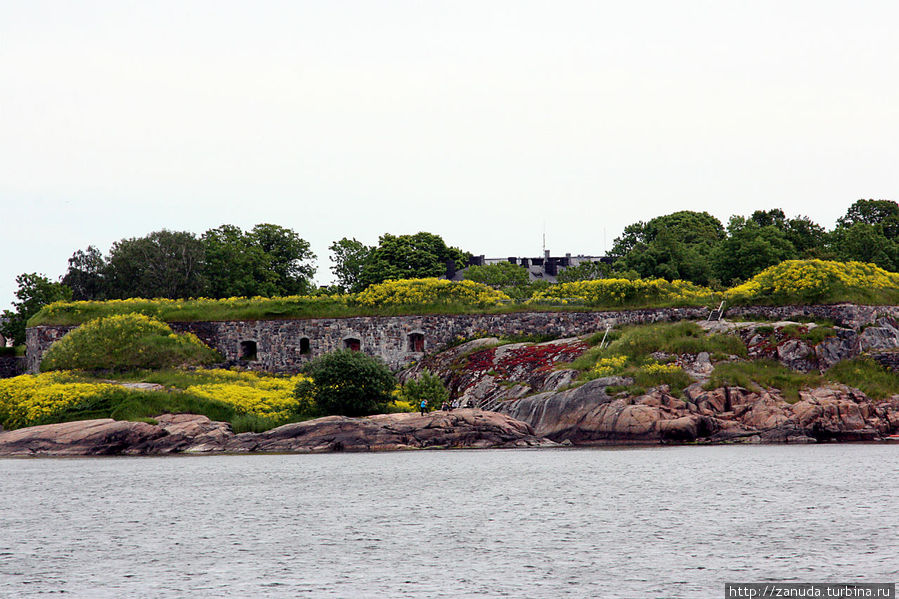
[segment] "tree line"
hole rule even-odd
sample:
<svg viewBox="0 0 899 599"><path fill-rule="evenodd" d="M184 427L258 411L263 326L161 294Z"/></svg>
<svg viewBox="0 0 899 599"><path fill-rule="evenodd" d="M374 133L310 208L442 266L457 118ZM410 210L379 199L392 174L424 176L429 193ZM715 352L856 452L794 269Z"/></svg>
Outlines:
<svg viewBox="0 0 899 599"><path fill-rule="evenodd" d="M156 298L284 296L323 293L355 293L384 280L443 276L449 267L463 268L472 254L447 244L439 235L422 231L413 235L383 234L373 247L346 236L329 246L334 284L321 290L313 284L316 257L307 241L292 229L264 222L246 231L227 223L201 234L164 230L115 242L105 256L94 245L75 252L69 259L67 271L58 283L34 272L18 275L15 311L5 310L0 332L22 344L26 321L44 305L59 300L99 300L137 297ZM814 258L871 262L889 271L899 271L899 204L886 200L861 199L852 204L830 232L804 216L789 217L780 209L754 211L749 217L733 215L726 226L707 212L681 211L628 225L610 250L611 264L585 264L560 271L558 278L562 282L609 277L681 279L721 289L742 282L766 268L787 259ZM465 277L506 290L511 296L524 296L545 283L530 283L525 269L508 263L469 268Z"/></svg>
<svg viewBox="0 0 899 599"><path fill-rule="evenodd" d="M266 297L355 292L388 279L438 277L446 272L448 262L462 266L471 255L457 248L448 246L439 235L423 232L412 235L382 235L376 246L367 246L356 240L344 238L331 244L335 285L320 289L314 284L315 256L308 242L292 229L265 222L245 231L234 225L222 225L199 235L183 231L159 230L142 237L122 239L114 243L106 255L93 245L77 251L68 259L68 268L58 282L38 273L23 273L16 278L17 288L13 309L4 311L0 332L18 344L24 343L26 323L43 306L58 300L104 300L133 298L248 297Z"/></svg>
<svg viewBox="0 0 899 599"><path fill-rule="evenodd" d="M754 211L749 217L732 216L726 227L717 219L705 212L682 211L629 225L615 241L610 255L613 259L613 268L621 272L634 272L640 277L661 277L669 280L681 279L715 288L730 287L752 277L768 267L790 259L820 259L868 262L890 271L899 271L899 206L895 201L862 199L855 202L837 222L834 230L829 231L804 216L789 218L779 209Z"/></svg>

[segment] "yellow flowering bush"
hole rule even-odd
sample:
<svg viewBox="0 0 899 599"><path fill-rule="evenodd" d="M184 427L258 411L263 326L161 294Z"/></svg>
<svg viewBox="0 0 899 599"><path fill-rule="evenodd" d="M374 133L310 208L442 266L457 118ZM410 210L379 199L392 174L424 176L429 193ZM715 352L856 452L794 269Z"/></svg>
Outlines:
<svg viewBox="0 0 899 599"><path fill-rule="evenodd" d="M624 306L647 305L655 303L672 304L694 304L708 301L712 296L711 290L683 280L667 281L663 279L599 279L557 284L533 294L530 303L551 302L564 302L571 299L590 306Z"/></svg>
<svg viewBox="0 0 899 599"><path fill-rule="evenodd" d="M360 306L404 306L444 304L458 304L470 306L493 306L510 300L509 296L486 285L468 280L456 281L434 278L394 280L370 286L365 290L355 295L352 302Z"/></svg>
<svg viewBox="0 0 899 599"><path fill-rule="evenodd" d="M289 378L259 375L251 372L236 372L220 370L213 370L206 373L219 373L225 381L193 385L186 387L186 393L196 396L221 402L232 406L238 413L254 415L276 421L283 421L298 413L307 411L308 407L301 398L295 397L294 390L301 381L311 382L310 378L301 374ZM306 399L311 402L311 398Z"/></svg>
<svg viewBox="0 0 899 599"><path fill-rule="evenodd" d="M84 373L69 371L55 371L0 380L0 424L8 429L63 421L89 411L91 417L112 417L117 419L150 418L166 412L180 413L186 411L204 414L214 419L234 421L235 415L246 415L263 419L266 428L284 423L295 415L308 415L314 412L314 401L311 394L297 396L295 390L300 382L313 383L304 375L289 377L250 372L215 369L152 371L140 378L167 382L165 391L151 391L132 389L94 378Z"/></svg>
<svg viewBox="0 0 899 599"><path fill-rule="evenodd" d="M118 386L109 384L80 382L69 372L61 371L36 375L24 375L0 380L0 423L6 428L16 428L53 422L65 412L82 408L99 401L119 390Z"/></svg>
<svg viewBox="0 0 899 599"><path fill-rule="evenodd" d="M682 371L681 367L674 364L662 364L654 362L641 366L641 370L646 373L655 375L658 374L674 374Z"/></svg>
<svg viewBox="0 0 899 599"><path fill-rule="evenodd" d="M142 314L132 313L94 319L70 331L61 339L53 344L44 356L41 365L42 370L78 369L83 370L123 370L135 368L162 368L174 366L211 364L222 359L217 353L204 344L193 333L175 334L167 324Z"/></svg>
<svg viewBox="0 0 899 599"><path fill-rule="evenodd" d="M754 303L768 301L779 303L792 301L814 303L825 303L839 301L887 301L891 303L899 300L899 274L886 271L872 264L857 262L843 262L819 260L789 260L768 268L743 284L728 290L723 294L730 303Z"/></svg>
<svg viewBox="0 0 899 599"><path fill-rule="evenodd" d="M592 374L598 377L604 377L620 373L625 369L627 362L627 356L619 355L599 359L591 370L591 375Z"/></svg>

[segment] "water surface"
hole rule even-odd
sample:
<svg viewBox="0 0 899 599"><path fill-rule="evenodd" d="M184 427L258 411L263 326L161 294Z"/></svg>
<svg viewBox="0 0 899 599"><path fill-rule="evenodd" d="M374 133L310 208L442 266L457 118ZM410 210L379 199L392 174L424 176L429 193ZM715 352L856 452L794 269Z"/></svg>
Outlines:
<svg viewBox="0 0 899 599"><path fill-rule="evenodd" d="M0 596L139 597L721 597L724 581L894 581L899 579L899 447L878 445L830 445L820 446L687 447L640 449L443 451L359 454L0 460Z"/></svg>

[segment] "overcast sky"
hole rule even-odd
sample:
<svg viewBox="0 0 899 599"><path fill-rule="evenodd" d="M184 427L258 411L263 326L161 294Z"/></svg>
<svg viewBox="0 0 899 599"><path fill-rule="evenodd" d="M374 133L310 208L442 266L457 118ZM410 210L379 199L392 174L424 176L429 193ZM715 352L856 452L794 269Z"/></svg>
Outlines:
<svg viewBox="0 0 899 599"><path fill-rule="evenodd" d="M552 253L601 254L627 224L679 210L708 211L726 223L728 216L777 207L791 215L804 214L829 229L857 198L899 199L899 2L665 1L367 1L87 1L0 0L0 308L12 301L17 273L38 271L57 279L74 251L93 243L105 253L114 241L164 228L197 232L228 222L246 228L267 221L295 229L319 254L317 281L331 281L327 245L346 235L373 245L380 234L430 231L477 255L539 255L543 230Z"/></svg>

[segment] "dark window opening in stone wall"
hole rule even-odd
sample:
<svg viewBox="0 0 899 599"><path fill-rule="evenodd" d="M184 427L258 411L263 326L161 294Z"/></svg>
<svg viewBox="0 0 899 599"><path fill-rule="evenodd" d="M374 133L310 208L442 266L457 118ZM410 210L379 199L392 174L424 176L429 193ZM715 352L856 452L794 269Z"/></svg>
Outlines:
<svg viewBox="0 0 899 599"><path fill-rule="evenodd" d="M424 335L420 333L410 333L408 336L408 348L410 352L414 352L419 353L424 352Z"/></svg>
<svg viewBox="0 0 899 599"><path fill-rule="evenodd" d="M311 353L310 341L309 338L304 337L300 339L300 354L306 355Z"/></svg>
<svg viewBox="0 0 899 599"><path fill-rule="evenodd" d="M257 359L257 345L256 341L249 340L247 341L242 341L240 344L240 360L253 361Z"/></svg>
<svg viewBox="0 0 899 599"><path fill-rule="evenodd" d="M358 339L352 338L348 338L344 340L344 345L346 349L353 351L361 351L361 341Z"/></svg>

